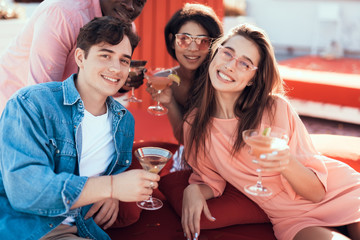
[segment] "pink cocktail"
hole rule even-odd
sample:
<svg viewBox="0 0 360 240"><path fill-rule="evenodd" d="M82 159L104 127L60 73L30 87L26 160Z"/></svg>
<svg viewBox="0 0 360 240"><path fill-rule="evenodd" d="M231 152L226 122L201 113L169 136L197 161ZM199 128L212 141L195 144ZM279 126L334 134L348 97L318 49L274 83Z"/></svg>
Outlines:
<svg viewBox="0 0 360 240"><path fill-rule="evenodd" d="M288 144L288 138L284 130L278 131L273 131L269 132L265 135L263 131L258 130L254 129L244 130L242 134L245 143L251 147L250 153L256 160L260 159L260 156L264 154L270 154L276 152L280 152L285 150L289 148ZM268 188L262 185L262 180L261 169L257 169L258 176L258 180L256 184L252 185L248 185L243 188L248 193L258 196L270 196L273 192Z"/></svg>
<svg viewBox="0 0 360 240"><path fill-rule="evenodd" d="M147 75L147 78L152 88L154 88L160 96L162 90L163 90L168 86L174 81L176 81L179 85L180 81L180 80L175 71L171 69L167 69L162 71L158 71L152 74L151 73ZM160 100L159 102L158 100L156 105L150 106L148 107L148 111L149 113L154 115L159 116L167 114L168 110L167 108L160 104Z"/></svg>

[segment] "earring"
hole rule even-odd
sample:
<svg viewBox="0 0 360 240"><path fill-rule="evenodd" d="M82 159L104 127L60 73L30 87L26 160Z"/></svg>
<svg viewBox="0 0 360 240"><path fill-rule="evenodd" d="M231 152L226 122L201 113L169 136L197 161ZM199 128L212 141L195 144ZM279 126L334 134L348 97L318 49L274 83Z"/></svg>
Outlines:
<svg viewBox="0 0 360 240"><path fill-rule="evenodd" d="M250 82L249 82L245 85L248 86L250 86L254 83Z"/></svg>

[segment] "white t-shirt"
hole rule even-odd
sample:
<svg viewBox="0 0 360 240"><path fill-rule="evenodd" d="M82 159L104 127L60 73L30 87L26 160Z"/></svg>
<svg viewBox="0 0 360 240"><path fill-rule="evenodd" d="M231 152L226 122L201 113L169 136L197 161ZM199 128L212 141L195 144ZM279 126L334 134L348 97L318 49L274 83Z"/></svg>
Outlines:
<svg viewBox="0 0 360 240"><path fill-rule="evenodd" d="M112 121L109 116L108 111L103 115L99 116L95 116L85 110L83 120L81 124L82 130L82 147L80 163L80 176L87 176L89 177L98 176L104 173L109 165L114 156L115 152L114 142L112 135Z"/></svg>
<svg viewBox="0 0 360 240"><path fill-rule="evenodd" d="M104 115L99 116L95 116L85 110L84 113L84 117L81 123L82 137L82 144L80 164L79 170L80 172L80 176L92 177L101 175L105 172L109 165L115 154L115 148L113 139L112 134L112 122L111 117L108 113L108 109ZM72 217L68 217L61 223L70 225L76 220Z"/></svg>

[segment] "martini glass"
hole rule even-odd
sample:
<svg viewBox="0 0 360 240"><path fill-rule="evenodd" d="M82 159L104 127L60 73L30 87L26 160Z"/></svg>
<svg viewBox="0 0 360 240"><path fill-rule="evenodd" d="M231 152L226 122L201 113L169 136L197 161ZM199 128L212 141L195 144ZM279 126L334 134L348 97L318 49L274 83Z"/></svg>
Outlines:
<svg viewBox="0 0 360 240"><path fill-rule="evenodd" d="M146 77L149 81L151 83L151 87L155 89L157 92L157 94L161 94L162 90L164 90L173 80L169 78L170 73L171 74L176 74L175 70L169 69L165 69L167 70L155 71L155 73L151 72ZM168 113L168 109L161 104L160 101L157 101L157 104L148 107L148 112L153 115L158 116L164 115Z"/></svg>
<svg viewBox="0 0 360 240"><path fill-rule="evenodd" d="M144 170L154 173L158 174L172 156L171 152L165 149L157 147L142 147L135 150L134 154L139 161L142 166ZM155 210L160 209L163 205L162 200L155 198L150 195L148 200L137 202L137 206L143 209L150 210Z"/></svg>
<svg viewBox="0 0 360 240"><path fill-rule="evenodd" d="M131 60L129 71L129 76L130 78L139 76L140 74L144 72L147 61L143 60ZM142 100L138 98L136 98L134 93L135 89L135 87L132 87L131 90L131 95L129 98L125 99L124 100L124 101L133 102L142 102Z"/></svg>
<svg viewBox="0 0 360 240"><path fill-rule="evenodd" d="M277 130L271 131L264 135L263 132L257 129L251 129L241 132L245 143L251 147L250 154L254 157L254 161L260 159L260 155L265 154L270 154L276 151L280 152L288 148L289 148L288 143L288 137L286 134L285 130ZM244 190L248 193L257 196L270 196L272 193L271 189L263 185L262 180L262 176L261 169L257 169L258 179L256 184L244 186Z"/></svg>

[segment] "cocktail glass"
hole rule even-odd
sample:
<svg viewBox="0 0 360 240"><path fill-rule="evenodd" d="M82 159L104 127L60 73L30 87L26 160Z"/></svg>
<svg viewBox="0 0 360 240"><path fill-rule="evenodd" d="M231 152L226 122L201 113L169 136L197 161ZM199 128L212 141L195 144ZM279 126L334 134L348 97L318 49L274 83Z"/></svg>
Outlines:
<svg viewBox="0 0 360 240"><path fill-rule="evenodd" d="M145 70L145 66L147 62L148 61L142 60L131 60L129 71L129 76L130 78L139 76ZM129 98L125 99L124 100L124 101L135 102L142 102L142 100L138 98L136 98L134 93L135 89L135 87L132 87L131 90L131 95Z"/></svg>
<svg viewBox="0 0 360 240"><path fill-rule="evenodd" d="M288 137L285 131L279 130L273 130L264 135L264 131L259 130L255 129L250 129L242 132L243 138L246 144L250 146L250 154L255 157L255 162L259 160L261 155L266 154L264 155L282 151L288 148ZM247 193L258 196L269 196L273 193L270 188L266 187L262 184L262 175L261 168L256 170L258 175L258 179L255 185L248 185L243 188Z"/></svg>
<svg viewBox="0 0 360 240"><path fill-rule="evenodd" d="M165 69L167 70L157 71L154 73L149 73L149 75L147 75L147 79L151 82L151 87L155 89L159 95L161 94L162 90L164 90L173 80L169 78L170 73L171 74L176 74L175 70L169 69ZM168 110L168 109L161 104L159 100L158 100L156 105L149 106L148 108L148 112L153 115L159 116L167 114Z"/></svg>
<svg viewBox="0 0 360 240"><path fill-rule="evenodd" d="M161 148L157 147L142 147L135 150L134 154L139 161L143 168L143 169L152 173L159 173L161 169L165 166L168 161L172 156L172 153L166 149ZM143 209L150 210L155 210L160 209L163 205L162 200L155 198L150 195L148 200L137 202L137 206Z"/></svg>

